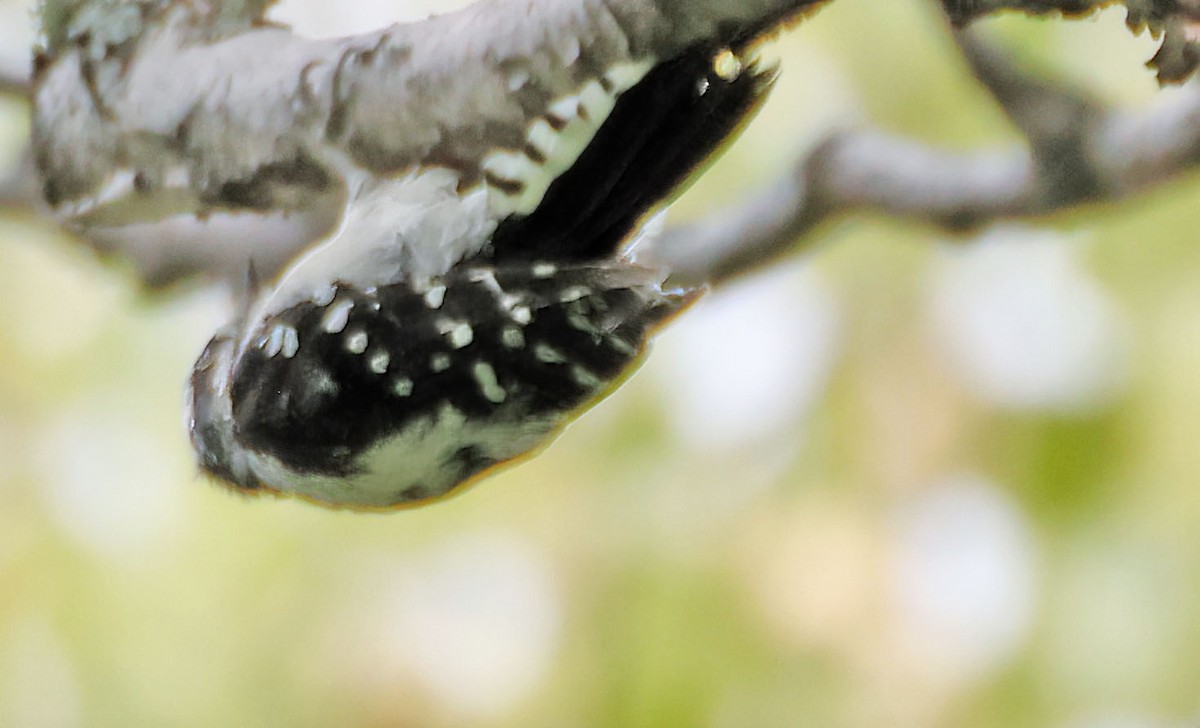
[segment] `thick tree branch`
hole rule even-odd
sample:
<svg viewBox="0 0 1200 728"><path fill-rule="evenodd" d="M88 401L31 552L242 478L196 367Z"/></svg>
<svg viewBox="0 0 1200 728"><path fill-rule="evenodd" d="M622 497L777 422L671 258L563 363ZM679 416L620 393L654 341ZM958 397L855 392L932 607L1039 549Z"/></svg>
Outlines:
<svg viewBox="0 0 1200 728"><path fill-rule="evenodd" d="M282 264L338 220L350 184L360 177L396 175L420 162L455 168L467 185L481 174L481 158L496 147L521 147L531 115L601 70L626 62L669 57L698 39L717 37L736 44L820 3L808 0L486 0L461 11L342 40L309 41L261 21L270 0L183 3L167 0L56 0L46 3L46 44L36 63L34 137L44 194L59 219L100 246L132 255L149 281L162 282L197 272L240 277L250 246L264 275ZM713 220L673 231L644 256L669 262L681 275L727 277L770 259L830 216L852 209L872 209L959 229L1003 217L1040 214L1082 201L1119 198L1193 165L1198 91L1142 117L1106 110L1084 97L1015 72L990 52L967 43L965 51L1030 148L956 156L875 132L834 134L770 192ZM1156 62L1163 79L1182 78L1195 67L1199 0L1123 0L1131 24L1165 34ZM997 11L1084 13L1108 3L1097 0L942 0L951 19L959 25ZM1153 126L1160 135L1138 137L1130 130Z"/></svg>
<svg viewBox="0 0 1200 728"><path fill-rule="evenodd" d="M276 199L269 189L283 181L323 189L334 172L328 149L343 153L369 173L390 174L430 159L466 167L494 145L519 142L530 112L610 66L645 57L668 56L723 25L750 32L815 0L754 0L723 9L719 3L672 0L534 0L528 3L486 2L424 21L340 40L314 41L297 38L282 28L262 27L217 38L187 8L171 3L149 20L132 45L124 35L113 36L118 45L98 44L94 32L83 35L78 46L65 41L52 46L37 79L35 130L51 203L90 218L146 219L146 198L167 190L175 202L162 208L204 212L222 206L288 206L288 198ZM138 194L113 200L113 173L134 166L140 174Z"/></svg>
<svg viewBox="0 0 1200 728"><path fill-rule="evenodd" d="M425 21L344 39L315 41L297 38L285 29L256 24L221 26L197 9L213 5L142 0L132 4L108 0L79 4L63 0L49 29L35 80L34 145L48 203L65 224L102 244L120 248L126 233L167 246L184 239L188 245L160 251L159 259L190 259L198 269L229 273L219 247L198 247L193 238L168 235L184 216L204 221L223 214L276 217L298 237L257 261L268 273L336 219L350 184L362 176L393 176L420 164L436 163L458 171L465 186L482 176L482 159L497 148L522 148L529 123L553 101L619 65L671 57L700 39L723 38L739 43L816 4L817 0L575 0L488 1ZM191 266L164 268L142 266L150 278L191 272Z"/></svg>
<svg viewBox="0 0 1200 728"><path fill-rule="evenodd" d="M1142 112L1107 109L1063 85L1047 83L1018 71L1002 54L966 32L959 37L972 67L1028 142L1027 147L956 155L880 132L859 131L834 134L802 160L789 175L762 194L708 219L671 229L657 243L640 252L640 260L670 269L681 282L721 281L762 266L795 249L798 240L829 219L855 210L874 211L897 217L918 220L956 231L981 226L999 219L1042 216L1077 204L1116 200L1172 180L1200 164L1200 85L1194 85Z"/></svg>

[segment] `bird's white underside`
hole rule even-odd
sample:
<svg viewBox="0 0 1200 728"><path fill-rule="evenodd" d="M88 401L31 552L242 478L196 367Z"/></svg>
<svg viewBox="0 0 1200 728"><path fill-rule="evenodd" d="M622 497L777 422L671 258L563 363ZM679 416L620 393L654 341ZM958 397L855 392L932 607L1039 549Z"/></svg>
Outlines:
<svg viewBox="0 0 1200 728"><path fill-rule="evenodd" d="M247 464L263 484L282 493L297 495L321 502L363 508L394 506L407 500L420 501L445 495L461 482L461 475L454 465L454 456L462 447L472 447L480 454L496 462L507 461L544 443L548 432L555 428L550 420L521 421L499 426L494 422L474 424L460 411L445 403L436 413L418 418L399 432L381 441L356 460L361 472L350 476L329 476L297 473L270 455L247 450Z"/></svg>

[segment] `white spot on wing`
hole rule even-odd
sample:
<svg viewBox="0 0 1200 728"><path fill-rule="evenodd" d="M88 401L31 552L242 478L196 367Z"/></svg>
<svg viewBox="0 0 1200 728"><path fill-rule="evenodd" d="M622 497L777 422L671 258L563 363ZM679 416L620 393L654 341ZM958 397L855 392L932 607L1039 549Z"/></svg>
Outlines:
<svg viewBox="0 0 1200 728"><path fill-rule="evenodd" d="M390 355L385 351L376 351L370 356L368 364L371 371L376 374L382 375L386 373L390 364Z"/></svg>
<svg viewBox="0 0 1200 728"><path fill-rule="evenodd" d="M434 310L440 309L444 302L447 290L446 286L442 285L438 285L430 289L424 296L424 300L427 307Z"/></svg>
<svg viewBox="0 0 1200 728"><path fill-rule="evenodd" d="M514 326L507 326L502 332L502 342L507 348L514 349L520 349L524 348L526 341L524 334L520 329Z"/></svg>
<svg viewBox="0 0 1200 728"><path fill-rule="evenodd" d="M590 389L597 389L604 383L590 371L579 365L575 365L571 367L571 375L574 380L583 387Z"/></svg>
<svg viewBox="0 0 1200 728"><path fill-rule="evenodd" d="M361 354L365 352L369 343L368 334L364 331L356 331L347 336L345 344L347 350L354 354Z"/></svg>
<svg viewBox="0 0 1200 728"><path fill-rule="evenodd" d="M566 362L567 358L558 350L544 343L537 343L534 348L534 355L541 362L549 364L561 364Z"/></svg>
<svg viewBox="0 0 1200 728"><path fill-rule="evenodd" d="M598 334L599 330L583 312L577 311L571 311L566 315L568 325L579 331L591 334ZM599 338L595 337L598 344Z"/></svg>
<svg viewBox="0 0 1200 728"><path fill-rule="evenodd" d="M499 298L499 302L502 307L511 314L516 307L524 300L521 295L516 295L501 291Z"/></svg>
<svg viewBox="0 0 1200 728"><path fill-rule="evenodd" d="M569 303L577 301L590 295L592 290L585 286L572 286L563 290L559 300L563 303Z"/></svg>
<svg viewBox="0 0 1200 728"><path fill-rule="evenodd" d="M512 192L488 184L488 207L498 218L514 214L528 214L537 208L552 182L573 165L615 107L618 96L641 80L653 65L650 61L622 64L612 68L605 74L612 92L597 80L589 80L577 92L555 100L547 108L546 115L554 119L555 124L544 118L533 120L526 134L526 141L546 157L543 163L534 162L521 150L500 150L484 158L482 171L517 184L520 190Z"/></svg>
<svg viewBox="0 0 1200 728"><path fill-rule="evenodd" d="M347 300L335 303L326 313L322 320L322 329L326 332L332 335L341 333L345 328L349 320L349 316L354 306L352 301Z"/></svg>
<svg viewBox="0 0 1200 728"><path fill-rule="evenodd" d="M440 373L450 369L452 362L450 356L444 353L436 353L431 356L430 361L430 369L435 373Z"/></svg>
<svg viewBox="0 0 1200 728"><path fill-rule="evenodd" d="M464 348L474 340L474 333L472 327L466 323L460 323L451 330L448 335L450 345L456 349Z"/></svg>
<svg viewBox="0 0 1200 728"><path fill-rule="evenodd" d="M615 350L627 356L634 356L638 351L631 345L618 335L613 335L606 339L607 343Z"/></svg>
<svg viewBox="0 0 1200 728"><path fill-rule="evenodd" d="M516 306L511 311L511 316L514 321L521 325L526 325L532 322L532 312L530 308L526 306Z"/></svg>
<svg viewBox="0 0 1200 728"><path fill-rule="evenodd" d="M412 379L405 377L399 377L394 380L392 390L395 395L403 398L411 395L415 385Z"/></svg>
<svg viewBox="0 0 1200 728"><path fill-rule="evenodd" d="M271 330L264 343L265 345L264 354L269 358L274 358L283 350L284 338L283 326L274 326Z"/></svg>
<svg viewBox="0 0 1200 728"><path fill-rule="evenodd" d="M499 383L494 369L490 364L483 362L476 362L473 368L473 375L484 397L491 402L498 404L504 402L507 398L507 393Z"/></svg>
<svg viewBox="0 0 1200 728"><path fill-rule="evenodd" d="M284 357L290 359L295 356L298 352L300 344L297 330L293 327L287 326L283 328L283 336L282 353Z"/></svg>

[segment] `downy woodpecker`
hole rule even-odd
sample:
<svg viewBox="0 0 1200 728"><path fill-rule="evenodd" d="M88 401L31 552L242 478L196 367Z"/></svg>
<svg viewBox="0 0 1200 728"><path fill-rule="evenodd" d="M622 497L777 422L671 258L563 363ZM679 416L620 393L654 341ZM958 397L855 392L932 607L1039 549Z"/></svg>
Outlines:
<svg viewBox="0 0 1200 728"><path fill-rule="evenodd" d="M446 496L492 468L538 450L580 412L613 390L639 361L653 332L694 298L698 291L664 289L665 273L636 266L629 251L685 181L751 118L773 84L775 70L760 68L734 39L714 38L667 59L631 57L609 66L529 116L521 144L493 148L473 164L436 157L387 179L364 174L347 180L349 202L339 225L268 284L255 289L236 320L209 342L191 374L188 399L190 435L203 469L242 491L286 493L331 506L363 509L411 506Z"/></svg>

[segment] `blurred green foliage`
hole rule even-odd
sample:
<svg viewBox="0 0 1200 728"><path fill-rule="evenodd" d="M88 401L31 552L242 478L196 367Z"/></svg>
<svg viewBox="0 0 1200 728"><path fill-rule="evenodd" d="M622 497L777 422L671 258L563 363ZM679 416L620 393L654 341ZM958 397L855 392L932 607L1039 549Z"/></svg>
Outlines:
<svg viewBox="0 0 1200 728"><path fill-rule="evenodd" d="M1200 447L1200 308L1197 181L1189 178L1119 206L1094 207L1031 223L1074 241L1068 279L1100 295L1119 342L1120 372L1105 391L1075 406L1053 397L1024 404L981 394L943 342L933 291L952 290L958 257L981 245L920 226L866 216L832 224L780 271L740 282L669 330L644 370L540 456L442 505L393 515L353 515L282 500L249 500L210 486L197 477L180 419L183 375L224 312L221 294L188 288L149 300L119 266L105 265L31 212L0 217L0 667L0 726L755 726L1171 726L1200 714ZM872 124L956 149L1010 143L1016 138L957 57L932 2L841 0L776 43L786 73L763 115L672 213L694 219L766 184L831 125ZM1149 40L1130 38L1116 12L1078 23L1006 17L988 24L1029 62L1066 75L1118 104L1141 105L1154 97ZM751 379L754 356L813 374L807 388L780 392L797 406L738 427L711 404ZM799 339L829 364L816 367L794 348L733 351L719 366L688 341L703 340L719 306L783 342L820 322L834 333ZM0 105L0 142L16 150L27 132L23 108ZM741 303L768 287L795 309ZM1069 385L1112 363L1089 361L1061 379ZM707 391L678 389L696 371L713 375ZM7 3L5 22L28 10Z"/></svg>

